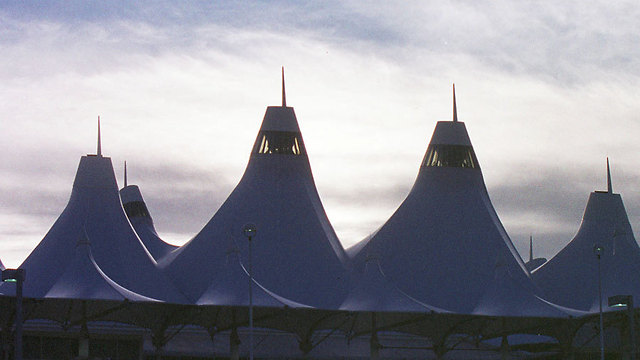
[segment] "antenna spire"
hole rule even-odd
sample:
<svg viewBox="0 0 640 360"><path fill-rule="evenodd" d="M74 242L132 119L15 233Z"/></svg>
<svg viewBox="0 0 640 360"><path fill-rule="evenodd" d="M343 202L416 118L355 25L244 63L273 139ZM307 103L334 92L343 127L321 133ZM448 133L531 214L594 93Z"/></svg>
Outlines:
<svg viewBox="0 0 640 360"><path fill-rule="evenodd" d="M453 122L458 122L457 111L456 101L455 90L455 82L453 85Z"/></svg>
<svg viewBox="0 0 640 360"><path fill-rule="evenodd" d="M98 132L97 151L97 156L101 157L102 156L101 145L101 139L100 120L100 116L98 116Z"/></svg>
<svg viewBox="0 0 640 360"><path fill-rule="evenodd" d="M127 163L125 159L124 164L124 187L127 187L128 186L127 181Z"/></svg>
<svg viewBox="0 0 640 360"><path fill-rule="evenodd" d="M607 191L610 195L611 194L613 193L612 188L612 184L610 170L609 162L609 158L607 156Z"/></svg>
<svg viewBox="0 0 640 360"><path fill-rule="evenodd" d="M533 249L532 240L532 236L530 233L530 250L529 248L530 252L529 261L530 263L533 259Z"/></svg>
<svg viewBox="0 0 640 360"><path fill-rule="evenodd" d="M286 100L285 83L284 70L284 66L282 66L282 107L286 107Z"/></svg>

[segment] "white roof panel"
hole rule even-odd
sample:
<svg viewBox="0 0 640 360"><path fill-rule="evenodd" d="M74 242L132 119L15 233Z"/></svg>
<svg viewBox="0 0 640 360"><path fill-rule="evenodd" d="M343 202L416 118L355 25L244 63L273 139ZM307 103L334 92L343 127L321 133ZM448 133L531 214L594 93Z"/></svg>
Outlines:
<svg viewBox="0 0 640 360"><path fill-rule="evenodd" d="M160 265L192 299L198 299L210 288L218 273L222 271L228 251L239 251L243 264L248 264L248 239L242 231L244 225L250 223L255 224L257 231L252 241L254 279L266 289L289 300L315 307L338 307L346 291L344 271L346 256L325 213L316 189L305 148L293 109L289 107L268 107L261 130L258 135L246 170L240 182L229 197L203 229L193 239L161 261ZM188 282L180 282L185 278L193 279Z"/></svg>

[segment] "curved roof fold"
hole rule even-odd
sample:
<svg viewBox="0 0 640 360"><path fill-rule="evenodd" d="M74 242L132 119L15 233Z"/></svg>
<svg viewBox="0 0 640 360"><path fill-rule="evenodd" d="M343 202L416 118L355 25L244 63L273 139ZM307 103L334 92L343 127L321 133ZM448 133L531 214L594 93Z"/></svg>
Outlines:
<svg viewBox="0 0 640 360"><path fill-rule="evenodd" d="M245 306L249 306L249 285L250 277L248 272L245 267L241 264L238 251L231 251L227 255L222 271L216 274L209 287L196 302L197 305L222 305ZM271 292L252 279L253 287L252 301L254 306L273 307L282 307L286 306L294 308L305 306L288 300L277 295Z"/></svg>
<svg viewBox="0 0 640 360"><path fill-rule="evenodd" d="M86 299L115 300L146 301L155 301L153 299L139 295L122 287L109 278L100 268L96 262L91 252L90 240L86 239L79 241L72 257L69 263L63 272L43 297L49 298Z"/></svg>
<svg viewBox="0 0 640 360"><path fill-rule="evenodd" d="M69 293L60 289L71 289L81 295L106 296L110 298L113 291L104 292L94 286L102 287L106 284L94 280L101 278L109 284L113 283L138 295L171 302L181 303L187 301L157 269L154 261L132 228L122 208L112 165L110 158L99 155L90 155L81 157L70 199L65 209L42 240L20 267L26 269L27 279L24 284L24 294L28 297L42 297ZM91 256L78 254L75 246L82 237L90 240ZM88 271L78 271L77 265Z"/></svg>
<svg viewBox="0 0 640 360"><path fill-rule="evenodd" d="M596 244L604 248L600 258L602 289L602 297L605 309L608 297L618 295L632 295L635 299L640 298L640 249L633 234L621 196L612 192L610 178L608 172L608 191L593 191L589 197L580 227L576 235L558 254L532 273L533 280L541 289L547 299L561 305L594 312L599 310L598 291L598 258L593 250Z"/></svg>
<svg viewBox="0 0 640 360"><path fill-rule="evenodd" d="M202 230L190 241L169 255L159 263L193 301L200 298L204 292L218 281L217 274L223 272L227 252L238 250L243 264L248 264L248 240L242 232L243 225L250 223L255 224L257 231L252 241L253 257L253 274L257 283L275 294L302 304L319 307L337 307L345 294L344 275L346 255L326 215L317 192L303 140L293 108L284 106L272 106L267 109L244 175L229 197Z"/></svg>
<svg viewBox="0 0 640 360"><path fill-rule="evenodd" d="M534 288L523 262L503 227L490 201L479 165L464 124L454 115L454 121L442 121L437 124L416 180L408 196L386 223L371 236L346 251L353 257L355 270L362 271L367 257L377 257L386 277L404 292L421 302L446 310L462 313L483 313L482 309L495 309L485 301L500 302L509 315L519 312L518 303L524 298L534 298ZM501 265L500 277L509 274L509 280L496 279L495 265L498 261ZM495 288L511 283L518 284L505 291ZM555 310L540 306L540 314L546 312L555 313ZM489 296L489 290L499 294L500 298Z"/></svg>
<svg viewBox="0 0 640 360"><path fill-rule="evenodd" d="M366 262L363 274L353 285L339 309L349 311L362 311L385 312L393 311L402 312L445 312L443 310L424 304L408 295L398 288L390 281L386 277L380 266L378 259L370 258Z"/></svg>

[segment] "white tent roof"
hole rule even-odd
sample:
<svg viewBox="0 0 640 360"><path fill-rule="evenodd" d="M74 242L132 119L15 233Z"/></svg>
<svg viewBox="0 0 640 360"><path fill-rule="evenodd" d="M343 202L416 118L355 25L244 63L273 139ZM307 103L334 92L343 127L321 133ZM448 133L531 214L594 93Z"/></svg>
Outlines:
<svg viewBox="0 0 640 360"><path fill-rule="evenodd" d="M83 288L83 293L88 294L93 291L85 287L91 284L104 286L94 281L97 275L104 275L118 285L140 295L165 301L181 303L187 301L156 268L154 261L133 230L122 208L110 157L102 157L99 144L98 155L83 156L80 161L69 202L60 216L46 235L20 267L26 269L26 279L24 285L24 295L28 297L44 297L57 288L78 286ZM78 240L85 235L91 242L91 251L96 267L90 272L75 271L73 260ZM96 290L95 294L104 294Z"/></svg>
<svg viewBox="0 0 640 360"><path fill-rule="evenodd" d="M90 241L84 237L78 242L72 258L64 271L47 292L44 297L49 298L86 299L117 300L144 301L155 301L153 299L139 295L122 287L109 278L100 268L92 255Z"/></svg>
<svg viewBox="0 0 640 360"><path fill-rule="evenodd" d="M373 235L347 250L354 260L355 270L361 271L368 256L378 257L387 278L404 292L424 303L454 312L465 313L482 313L481 302L491 297L488 291L499 292L502 296L499 300L503 309L510 308L509 314L517 313L520 306L527 306L521 299L534 297L534 287L520 257L504 229L490 201L477 160L464 123L457 121L457 115L454 109L454 121L438 122L435 129L417 178L408 196L387 222ZM491 290L493 286L501 286L501 281L495 282L495 265L499 260L517 286L511 289L516 293ZM538 315L549 315L545 310Z"/></svg>
<svg viewBox="0 0 640 360"><path fill-rule="evenodd" d="M393 312L435 312L440 313L446 311L423 303L413 298L394 285L390 280L386 278L377 258L371 258L366 261L363 275L354 284L346 298L340 307L340 310L354 311Z"/></svg>
<svg viewBox="0 0 640 360"><path fill-rule="evenodd" d="M227 250L239 249L243 265L248 263L248 241L242 231L244 225L250 223L255 224L257 232L253 240L253 271L256 281L270 291L293 301L311 306L335 308L339 305L346 290L344 283L344 266L346 255L325 213L316 189L309 162L293 108L284 106L272 106L267 109L246 170L240 182L225 202L201 231L193 239L160 261L159 265L166 270L189 297L197 300L211 286L218 272L223 271Z"/></svg>
<svg viewBox="0 0 640 360"><path fill-rule="evenodd" d="M532 293L530 284L524 282L511 275L509 269L499 260L494 269L494 274L485 291L473 311L473 314L493 316L512 316L549 317L560 317L579 316L586 315L586 313L553 304Z"/></svg>
<svg viewBox="0 0 640 360"><path fill-rule="evenodd" d="M126 185L120 191L120 195L125 212L131 224L146 248L156 261L158 260L177 248L178 247L164 242L157 233L151 216L145 203L139 188L137 185Z"/></svg>
<svg viewBox="0 0 640 360"><path fill-rule="evenodd" d="M598 259L593 249L596 244L604 248L600 261L601 271L603 308L607 310L607 298L616 295L632 295L636 299L640 299L640 249L634 237L621 196L612 192L609 180L609 190L592 192L589 197L580 228L574 238L557 255L533 272L532 277L534 281L542 290L546 299L561 305L588 311L599 311L598 292Z"/></svg>
<svg viewBox="0 0 640 360"><path fill-rule="evenodd" d="M237 250L231 250L227 255L224 265L221 272L217 273L211 284L196 302L199 305L218 305L249 306L249 283L250 277L246 268L241 264L239 254ZM258 283L253 279L253 305L265 307L282 307L286 306L294 308L303 307L307 306L290 301L271 292Z"/></svg>
<svg viewBox="0 0 640 360"><path fill-rule="evenodd" d="M1 260L0 261L0 270L5 270L6 269Z"/></svg>

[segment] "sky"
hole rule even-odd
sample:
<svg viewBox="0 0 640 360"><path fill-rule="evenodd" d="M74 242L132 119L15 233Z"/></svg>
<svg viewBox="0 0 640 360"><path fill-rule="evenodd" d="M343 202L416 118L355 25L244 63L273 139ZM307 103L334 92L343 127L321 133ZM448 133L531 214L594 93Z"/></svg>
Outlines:
<svg viewBox="0 0 640 360"><path fill-rule="evenodd" d="M528 259L528 238L533 235L535 256L550 258L572 239L579 227L589 192L606 189L606 157L610 158L614 192L621 193L634 231L640 230L640 141L640 59L640 9L634 1L321 1L140 1L68 1L1 2L0 8L0 260L8 267L18 266L44 236L67 204L80 156L96 152L96 119L102 117L102 154L112 158L120 187L123 183L123 162L127 160L129 184L139 185L160 236L178 245L187 241L205 225L240 180L267 105L281 105L281 66L285 67L287 104L295 109L323 205L343 245L348 248L381 226L402 202L412 186L437 121L452 119L452 83L456 84L458 119L466 123L494 207L521 256Z"/></svg>

